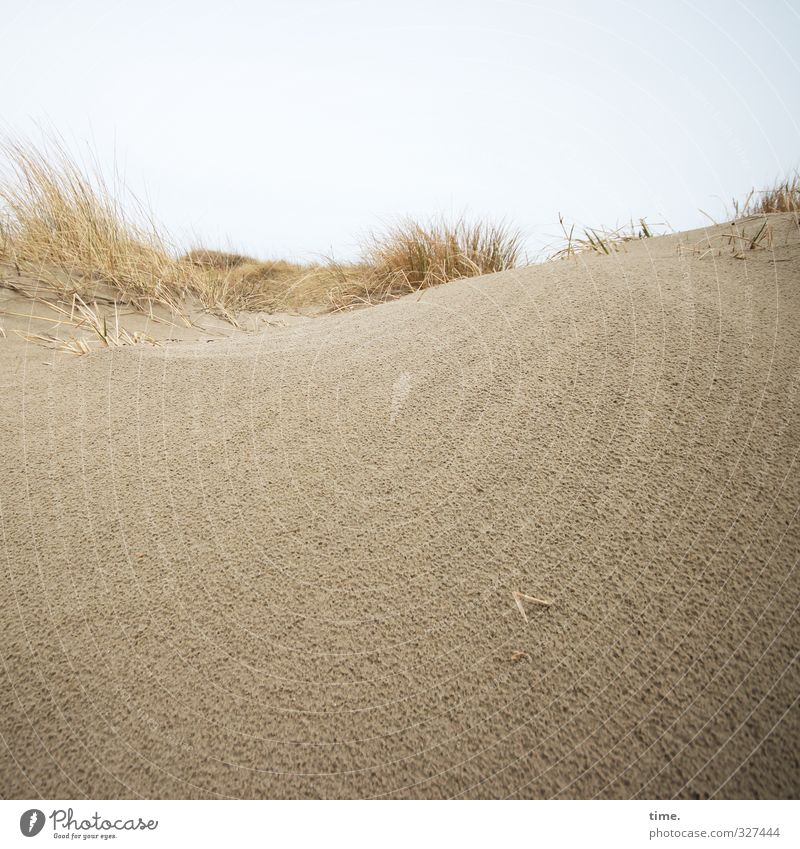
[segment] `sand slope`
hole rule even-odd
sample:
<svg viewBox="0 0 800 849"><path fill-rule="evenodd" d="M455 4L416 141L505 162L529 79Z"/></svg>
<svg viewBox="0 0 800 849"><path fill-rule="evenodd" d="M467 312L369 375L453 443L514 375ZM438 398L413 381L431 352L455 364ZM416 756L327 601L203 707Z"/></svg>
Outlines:
<svg viewBox="0 0 800 849"><path fill-rule="evenodd" d="M800 474L800 246L795 222L776 216L774 248L736 258L690 250L702 232L643 242L616 256L582 258L456 283L382 306L233 339L103 351L83 357L16 353L2 375L0 694L0 787L5 797L266 796L785 797L800 791L797 647ZM514 590L554 599L551 609L529 606L527 625L511 597Z"/></svg>

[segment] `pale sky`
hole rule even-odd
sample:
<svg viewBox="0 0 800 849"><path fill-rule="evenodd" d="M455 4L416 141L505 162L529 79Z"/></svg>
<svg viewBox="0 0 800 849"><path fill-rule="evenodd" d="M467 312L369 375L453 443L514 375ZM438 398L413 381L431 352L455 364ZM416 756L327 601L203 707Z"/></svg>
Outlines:
<svg viewBox="0 0 800 849"><path fill-rule="evenodd" d="M509 220L524 230L533 253L558 232L558 214L591 225L616 223L641 214L682 229L706 223L698 208L721 215L723 203L800 165L800 3L783 0L684 2L486 0L381 2L149 0L1 0L3 81L0 91L0 126L6 133L35 135L37 125L55 129L76 150L89 143L106 168L116 158L127 182L177 238L269 257L354 256L361 236L406 213L424 219L441 212Z"/></svg>

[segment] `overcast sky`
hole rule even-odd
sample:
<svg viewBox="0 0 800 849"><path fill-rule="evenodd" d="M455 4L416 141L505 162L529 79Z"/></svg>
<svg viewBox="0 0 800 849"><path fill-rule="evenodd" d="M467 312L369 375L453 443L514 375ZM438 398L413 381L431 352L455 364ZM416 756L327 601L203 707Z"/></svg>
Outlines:
<svg viewBox="0 0 800 849"><path fill-rule="evenodd" d="M510 219L528 234L533 251L558 232L557 213L581 222L613 224L641 214L681 229L705 223L697 208L721 214L723 202L800 165L800 4L783 0L687 2L478 0L327 1L84 0L1 0L3 74L0 119L6 132L30 135L37 124L56 129L75 149L88 142L106 167L116 158L130 187L147 197L157 216L178 237L266 256L306 257L332 251L341 259L352 257L363 233L404 213L424 218L440 212Z"/></svg>

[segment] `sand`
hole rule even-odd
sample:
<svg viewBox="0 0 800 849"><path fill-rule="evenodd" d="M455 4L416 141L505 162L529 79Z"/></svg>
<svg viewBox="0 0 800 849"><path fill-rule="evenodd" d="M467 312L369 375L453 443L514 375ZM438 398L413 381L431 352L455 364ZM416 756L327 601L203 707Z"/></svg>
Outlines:
<svg viewBox="0 0 800 849"><path fill-rule="evenodd" d="M393 303L234 337L105 350L78 357L0 338L2 400L0 684L0 787L5 798L234 797L791 797L800 791L798 680L800 369L800 232L791 217L772 217L773 247L735 258L715 229L710 253L697 232L636 243L612 257L586 256L450 284ZM515 591L553 601L550 607L524 602L527 622L514 602Z"/></svg>

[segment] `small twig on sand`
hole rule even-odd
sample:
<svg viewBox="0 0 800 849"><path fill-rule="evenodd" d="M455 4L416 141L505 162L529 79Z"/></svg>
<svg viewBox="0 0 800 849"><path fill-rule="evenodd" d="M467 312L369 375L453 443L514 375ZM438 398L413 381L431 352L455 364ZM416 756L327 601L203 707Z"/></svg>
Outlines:
<svg viewBox="0 0 800 849"><path fill-rule="evenodd" d="M547 600L534 597L514 590L513 595L514 599L526 623L529 621L522 602L524 601L548 607L552 605L552 600Z"/></svg>

